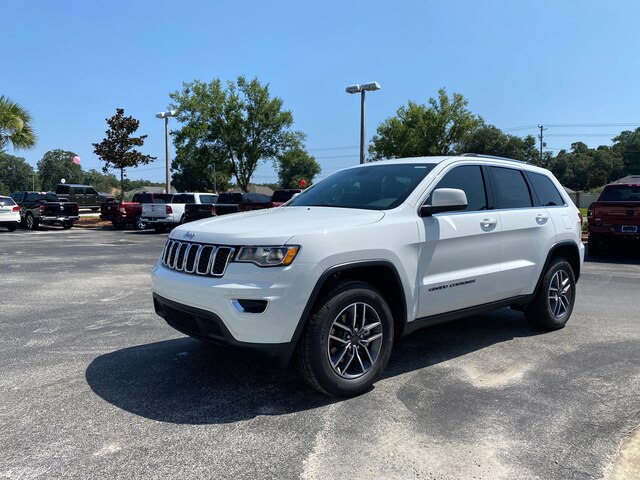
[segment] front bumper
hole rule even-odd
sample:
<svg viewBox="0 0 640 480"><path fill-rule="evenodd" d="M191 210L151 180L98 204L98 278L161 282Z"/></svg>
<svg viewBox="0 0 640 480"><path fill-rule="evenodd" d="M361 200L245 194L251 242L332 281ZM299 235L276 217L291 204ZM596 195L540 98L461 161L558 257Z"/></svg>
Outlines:
<svg viewBox="0 0 640 480"><path fill-rule="evenodd" d="M189 336L218 345L230 346L254 351L268 358L278 359L283 364L287 364L296 346L294 342L272 344L243 342L236 340L226 327L223 321L214 313L185 305L164 298L154 293L153 298L155 311L161 317L173 328Z"/></svg>
<svg viewBox="0 0 640 480"><path fill-rule="evenodd" d="M223 277L216 277L185 273L169 269L158 262L152 270L152 290L155 298L160 298L191 309L202 311L207 315L196 315L201 319L209 319L196 322L198 329L195 333L183 332L196 337L232 345L247 344L284 344L292 342L305 307L321 271L320 266L298 262L288 267L261 268L251 264L230 263ZM266 302L266 309L256 313L240 310L237 301L253 301ZM220 326L219 332L215 327L202 328L212 323ZM179 311L183 308L172 306Z"/></svg>

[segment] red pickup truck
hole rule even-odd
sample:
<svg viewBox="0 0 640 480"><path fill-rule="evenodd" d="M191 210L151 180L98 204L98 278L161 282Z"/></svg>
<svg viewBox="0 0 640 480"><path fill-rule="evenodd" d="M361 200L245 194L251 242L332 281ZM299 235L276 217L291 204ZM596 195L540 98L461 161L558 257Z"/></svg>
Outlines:
<svg viewBox="0 0 640 480"><path fill-rule="evenodd" d="M100 219L112 222L114 229L120 230L125 228L127 224L131 224L138 230L144 230L148 224L141 218L142 208L142 203L169 203L173 196L172 194L154 193L138 193L133 195L132 202L105 202L101 204L101 212Z"/></svg>
<svg viewBox="0 0 640 480"><path fill-rule="evenodd" d="M605 186L598 200L589 206L587 215L588 221L588 250L591 255L599 255L607 247L615 242L622 241L639 243L640 239L640 183L616 183Z"/></svg>

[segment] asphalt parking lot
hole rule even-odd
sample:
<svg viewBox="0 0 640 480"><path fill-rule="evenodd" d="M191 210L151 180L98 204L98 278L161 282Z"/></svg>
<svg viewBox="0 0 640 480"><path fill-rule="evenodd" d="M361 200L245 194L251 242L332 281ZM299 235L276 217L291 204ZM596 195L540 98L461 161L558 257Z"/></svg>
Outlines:
<svg viewBox="0 0 640 480"><path fill-rule="evenodd" d="M633 462L635 430L640 423L640 314L638 308L640 255L627 252L587 262L578 286L578 302L567 328L549 334L530 329L521 314L508 309L416 332L398 343L384 377L369 393L347 400L329 398L311 391L291 369L282 369L232 350L208 346L172 330L152 310L149 272L167 236L146 232L45 228L37 232L0 233L0 478L288 478L555 479L638 478Z"/></svg>

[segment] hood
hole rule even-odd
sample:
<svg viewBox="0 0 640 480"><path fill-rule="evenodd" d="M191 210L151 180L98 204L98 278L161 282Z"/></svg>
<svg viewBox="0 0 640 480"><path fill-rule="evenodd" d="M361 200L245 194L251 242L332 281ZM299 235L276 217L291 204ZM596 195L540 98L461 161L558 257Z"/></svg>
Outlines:
<svg viewBox="0 0 640 480"><path fill-rule="evenodd" d="M375 210L349 209L341 208L298 206L300 207L280 207L241 213L229 214L188 223L175 228L170 235L171 238L191 240L197 242L230 245L250 244L275 245L284 244L294 236L303 234L322 233L374 223L384 218L384 212Z"/></svg>

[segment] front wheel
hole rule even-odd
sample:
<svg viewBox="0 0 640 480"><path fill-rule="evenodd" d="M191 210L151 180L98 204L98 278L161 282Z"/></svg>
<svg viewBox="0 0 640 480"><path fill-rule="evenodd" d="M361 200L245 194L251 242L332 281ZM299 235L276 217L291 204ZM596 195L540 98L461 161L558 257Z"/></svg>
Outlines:
<svg viewBox="0 0 640 480"><path fill-rule="evenodd" d="M571 315L575 303L576 287L575 277L572 267L564 258L554 257L544 275L538 291L532 302L525 308L525 315L530 324L536 327L544 329L558 329L563 328Z"/></svg>
<svg viewBox="0 0 640 480"><path fill-rule="evenodd" d="M318 302L302 335L296 351L298 370L309 385L321 392L342 397L356 395L367 391L380 376L389 359L393 344L394 328L392 315L385 299L376 288L366 283L358 281L345 281L339 283Z"/></svg>

